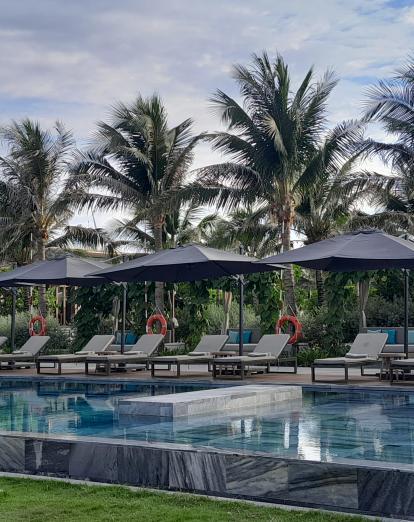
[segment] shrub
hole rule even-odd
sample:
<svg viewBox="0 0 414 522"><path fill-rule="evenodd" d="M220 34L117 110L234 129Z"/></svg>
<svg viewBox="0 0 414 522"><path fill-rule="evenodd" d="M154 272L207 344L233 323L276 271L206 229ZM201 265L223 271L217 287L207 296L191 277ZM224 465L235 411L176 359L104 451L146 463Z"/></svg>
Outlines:
<svg viewBox="0 0 414 522"><path fill-rule="evenodd" d="M332 318L329 311L325 308L321 308L312 313L303 314L301 321L303 325L303 341L308 343L312 347L316 346L325 351L326 356L332 356L337 350L341 350L345 343L349 343L353 341L358 332L359 326L358 317L358 313L356 309L344 311L340 319L336 319Z"/></svg>
<svg viewBox="0 0 414 522"><path fill-rule="evenodd" d="M221 304L213 303L209 303L205 309L205 314L209 329L210 332L217 332L221 330L224 319L224 309ZM260 317L255 312L252 306L246 305L244 308L244 328L260 328ZM229 320L229 324L231 328L237 328L239 324L239 304L236 302L232 302L230 309Z"/></svg>
<svg viewBox="0 0 414 522"><path fill-rule="evenodd" d="M43 353L48 354L46 353L72 352L72 342L67 330L68 329L63 329L55 318L50 316L46 318L47 324L47 333L51 338L45 348ZM26 313L20 313L16 315L15 342L16 349L21 347L29 338L28 326L30 319L30 314ZM10 316L0 316L0 336L5 336L9 339L5 346L5 350L11 350L10 340L11 318Z"/></svg>
<svg viewBox="0 0 414 522"><path fill-rule="evenodd" d="M344 356L347 351L348 351L348 347L344 345L342 346L336 347L333 349L327 350L316 345L306 348L300 349L297 354L298 366L309 366L317 359L329 357L339 357Z"/></svg>

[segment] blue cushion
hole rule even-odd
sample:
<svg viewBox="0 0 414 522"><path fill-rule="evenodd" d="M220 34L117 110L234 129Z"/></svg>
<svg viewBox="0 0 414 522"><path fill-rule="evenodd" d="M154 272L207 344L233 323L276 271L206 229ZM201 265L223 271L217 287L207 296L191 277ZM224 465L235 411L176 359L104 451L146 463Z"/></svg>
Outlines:
<svg viewBox="0 0 414 522"><path fill-rule="evenodd" d="M247 344L250 343L252 334L252 330L244 330L243 335L243 343Z"/></svg>
<svg viewBox="0 0 414 522"><path fill-rule="evenodd" d="M130 332L126 334L125 343L125 344L130 345L131 345L135 344L138 338L137 337L134 333Z"/></svg>
<svg viewBox="0 0 414 522"><path fill-rule="evenodd" d="M408 332L408 344L414 344L414 331L410 330Z"/></svg>
<svg viewBox="0 0 414 522"><path fill-rule="evenodd" d="M229 334L229 338L228 342L231 344L238 344L239 342L239 332L235 330L229 330L228 336Z"/></svg>
<svg viewBox="0 0 414 522"><path fill-rule="evenodd" d="M386 342L386 344L392 345L390 344L396 344L396 330L394 329L389 329L383 328L382 331L382 333L386 333L388 334L388 338Z"/></svg>

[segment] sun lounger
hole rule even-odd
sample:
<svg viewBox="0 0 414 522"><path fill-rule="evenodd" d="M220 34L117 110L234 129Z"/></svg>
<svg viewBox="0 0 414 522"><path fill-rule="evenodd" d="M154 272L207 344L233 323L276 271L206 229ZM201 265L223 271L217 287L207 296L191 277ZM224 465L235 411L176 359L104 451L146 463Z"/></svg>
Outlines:
<svg viewBox="0 0 414 522"><path fill-rule="evenodd" d="M50 336L31 336L24 344L21 348L9 354L0 354L0 369L4 369L3 363L6 363L6 369L12 369L16 367L16 363L21 364L28 364L35 363L38 355L50 339Z"/></svg>
<svg viewBox="0 0 414 522"><path fill-rule="evenodd" d="M106 350L110 347L114 340L114 335L94 335L89 341L80 351L70 354L54 354L42 356L39 356L36 361L37 373L40 373L42 364L49 364L53 363L55 369L57 365L57 374L61 375L62 364L67 363L84 363L87 357Z"/></svg>
<svg viewBox="0 0 414 522"><path fill-rule="evenodd" d="M344 357L328 358L315 360L311 367L312 377L312 382L316 382L315 373L315 368L343 368L345 373L345 383L348 383L348 371L350 367L360 367L362 376L364 366L378 364L379 355L384 347L388 338L388 333L359 333L352 344L350 349Z"/></svg>
<svg viewBox="0 0 414 522"><path fill-rule="evenodd" d="M135 364L141 364L148 365L149 357L154 354L164 340L164 336L161 334L146 334L141 336L135 345L127 352L123 354L107 354L88 356L85 361L85 373L89 375L89 365L94 364L98 367L103 368L106 375L110 375L111 369L120 365Z"/></svg>
<svg viewBox="0 0 414 522"><path fill-rule="evenodd" d="M223 375L223 370L225 375L238 375L242 379L251 373L252 369L256 369L263 366L268 373L271 365L277 364L279 358L287 344L290 337L288 334L269 334L263 335L253 351L247 355L243 356L234 356L214 359L212 363L213 369L213 378Z"/></svg>
<svg viewBox="0 0 414 522"><path fill-rule="evenodd" d="M156 369L156 365L167 366L170 370L172 365L176 367L176 377L180 377L181 371L181 365L186 364L208 364L212 362L214 353L222 350L228 340L228 335L204 335L201 339L196 348L188 354L184 355L175 355L155 357L150 359L151 375L154 376Z"/></svg>
<svg viewBox="0 0 414 522"><path fill-rule="evenodd" d="M394 384L395 377L397 377L397 383L400 375L404 381L406 377L414 368L414 358L405 358L407 359L402 359L390 361L390 366L389 370L390 378L390 385Z"/></svg>

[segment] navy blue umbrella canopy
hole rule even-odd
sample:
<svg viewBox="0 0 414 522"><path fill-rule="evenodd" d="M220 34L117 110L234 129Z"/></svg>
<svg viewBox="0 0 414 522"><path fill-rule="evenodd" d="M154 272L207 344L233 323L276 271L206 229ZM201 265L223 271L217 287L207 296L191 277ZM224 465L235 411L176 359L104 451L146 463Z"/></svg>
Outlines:
<svg viewBox="0 0 414 522"><path fill-rule="evenodd" d="M99 277L87 277L91 273L109 266L105 263L92 259L67 255L67 256L49 260L42 261L22 267L8 273L11 281L17 283L23 283L35 285L45 284L50 285L60 285L88 287L106 283L106 279ZM5 283L6 279L0 280L0 284Z"/></svg>
<svg viewBox="0 0 414 522"><path fill-rule="evenodd" d="M164 250L135 259L92 274L96 276L102 276L114 281L122 282L145 281L180 282L219 278L225 276L271 271L281 267L269 266L265 264L259 265L254 258L221 250L206 247L199 245L188 245Z"/></svg>
<svg viewBox="0 0 414 522"><path fill-rule="evenodd" d="M273 256L265 258L257 263L266 263L297 264L304 267L319 270L337 272L366 271L384 269L391 269L414 268L414 244L410 241L397 237L392 236L380 231L374 231L370 230L341 235Z"/></svg>
<svg viewBox="0 0 414 522"><path fill-rule="evenodd" d="M0 272L0 287L7 288L17 287L22 286L27 286L27 284L21 283L18 282L17 277L21 276L31 268L38 265L40 263L34 263L30 265L22 266L18 267L13 270L5 272Z"/></svg>

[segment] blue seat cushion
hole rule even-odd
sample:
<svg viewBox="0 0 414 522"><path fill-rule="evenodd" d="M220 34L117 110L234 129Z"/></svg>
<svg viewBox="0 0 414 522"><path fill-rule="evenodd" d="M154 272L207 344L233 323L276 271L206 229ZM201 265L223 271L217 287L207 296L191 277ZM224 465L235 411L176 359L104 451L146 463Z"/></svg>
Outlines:
<svg viewBox="0 0 414 522"><path fill-rule="evenodd" d="M386 344L396 344L396 330L394 329L390 329L384 328L380 331L382 331L382 333L386 333L388 334L388 338Z"/></svg>
<svg viewBox="0 0 414 522"><path fill-rule="evenodd" d="M229 330L228 336L229 334L229 338L228 342L231 344L238 344L239 342L239 332L235 330Z"/></svg>
<svg viewBox="0 0 414 522"><path fill-rule="evenodd" d="M244 330L243 335L243 343L247 344L251 342L252 330Z"/></svg>
<svg viewBox="0 0 414 522"><path fill-rule="evenodd" d="M414 344L414 331L410 330L408 332L408 344Z"/></svg>

